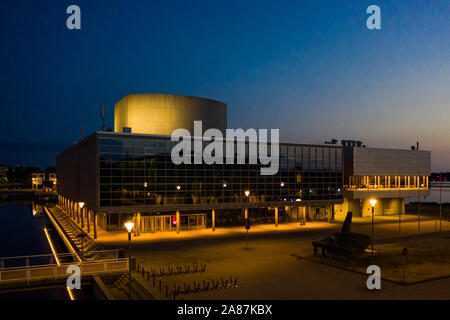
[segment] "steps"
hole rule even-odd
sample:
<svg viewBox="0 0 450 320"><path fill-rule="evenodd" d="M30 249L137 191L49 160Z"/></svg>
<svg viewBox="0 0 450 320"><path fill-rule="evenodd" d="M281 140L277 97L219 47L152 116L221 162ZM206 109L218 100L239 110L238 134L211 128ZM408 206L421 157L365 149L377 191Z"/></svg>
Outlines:
<svg viewBox="0 0 450 320"><path fill-rule="evenodd" d="M83 250L84 259L89 259L89 252L101 250L100 246L98 246L92 238L88 235L82 240L77 235L83 232L87 234L87 233L82 230L73 220L58 207L51 208L51 212L54 217L71 244L72 244L77 252L82 252Z"/></svg>

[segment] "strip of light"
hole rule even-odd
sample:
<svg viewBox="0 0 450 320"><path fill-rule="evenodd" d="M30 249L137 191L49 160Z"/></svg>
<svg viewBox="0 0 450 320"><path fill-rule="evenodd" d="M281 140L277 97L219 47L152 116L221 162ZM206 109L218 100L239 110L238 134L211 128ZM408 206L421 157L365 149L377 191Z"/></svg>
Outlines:
<svg viewBox="0 0 450 320"><path fill-rule="evenodd" d="M48 240L49 244L56 261L58 266L62 265L61 264L58 257L53 245L46 227L44 227L44 231Z"/></svg>
<svg viewBox="0 0 450 320"><path fill-rule="evenodd" d="M71 300L75 300L75 298L70 288L68 287L66 287L67 290L70 298Z"/></svg>

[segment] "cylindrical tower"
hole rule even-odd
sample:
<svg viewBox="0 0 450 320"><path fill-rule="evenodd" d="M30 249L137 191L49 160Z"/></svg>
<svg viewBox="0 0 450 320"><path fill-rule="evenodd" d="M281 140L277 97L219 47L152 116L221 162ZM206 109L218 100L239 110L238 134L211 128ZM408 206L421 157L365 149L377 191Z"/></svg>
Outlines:
<svg viewBox="0 0 450 320"><path fill-rule="evenodd" d="M168 94L132 94L127 95L115 104L114 122L114 132L123 132L123 127L130 127L134 133L169 135L176 129L183 128L188 130L194 135L194 120L202 120L203 130L204 131L210 128L216 128L220 130L224 133L227 126L227 107L225 103L209 99L187 96Z"/></svg>

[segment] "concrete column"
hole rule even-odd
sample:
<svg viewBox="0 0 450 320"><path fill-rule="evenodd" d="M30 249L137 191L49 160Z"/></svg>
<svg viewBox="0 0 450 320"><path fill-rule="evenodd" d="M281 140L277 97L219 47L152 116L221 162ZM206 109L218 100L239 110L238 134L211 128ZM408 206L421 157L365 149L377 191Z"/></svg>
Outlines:
<svg viewBox="0 0 450 320"><path fill-rule="evenodd" d="M176 223L177 221L176 228L176 232L179 233L180 231L180 223L181 225L180 216L180 212L178 211L176 211Z"/></svg>
<svg viewBox="0 0 450 320"><path fill-rule="evenodd" d="M275 207L275 227L278 227L278 207Z"/></svg>
<svg viewBox="0 0 450 320"><path fill-rule="evenodd" d="M93 215L94 215L93 219L94 217L93 225L94 239L97 239L97 230L98 216L96 212L94 210Z"/></svg>
<svg viewBox="0 0 450 320"><path fill-rule="evenodd" d="M215 231L215 211L216 210L212 209L212 230Z"/></svg>
<svg viewBox="0 0 450 320"><path fill-rule="evenodd" d="M139 211L137 214L137 235L139 236L141 232L141 214Z"/></svg>
<svg viewBox="0 0 450 320"><path fill-rule="evenodd" d="M91 210L87 208L86 209L86 216L87 230L88 235L90 232L90 212Z"/></svg>
<svg viewBox="0 0 450 320"><path fill-rule="evenodd" d="M302 213L303 225L306 225L306 207L301 207L302 209Z"/></svg>
<svg viewBox="0 0 450 320"><path fill-rule="evenodd" d="M327 206L326 208L327 212L327 219L330 224L332 219L331 214L331 206Z"/></svg>
<svg viewBox="0 0 450 320"><path fill-rule="evenodd" d="M83 208L82 208L78 206L80 211L81 225L82 230L84 227L84 216L83 212L84 214L83 210L84 212Z"/></svg>

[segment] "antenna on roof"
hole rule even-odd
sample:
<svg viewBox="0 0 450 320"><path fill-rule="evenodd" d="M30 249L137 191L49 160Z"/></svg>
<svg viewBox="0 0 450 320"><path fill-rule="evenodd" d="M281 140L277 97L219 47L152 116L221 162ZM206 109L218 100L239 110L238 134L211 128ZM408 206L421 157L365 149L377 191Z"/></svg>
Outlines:
<svg viewBox="0 0 450 320"><path fill-rule="evenodd" d="M104 107L103 103L100 107L100 116L102 120L102 131L105 131L104 113Z"/></svg>
<svg viewBox="0 0 450 320"><path fill-rule="evenodd" d="M83 138L83 124L81 124L80 131L80 142Z"/></svg>

